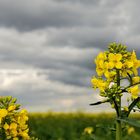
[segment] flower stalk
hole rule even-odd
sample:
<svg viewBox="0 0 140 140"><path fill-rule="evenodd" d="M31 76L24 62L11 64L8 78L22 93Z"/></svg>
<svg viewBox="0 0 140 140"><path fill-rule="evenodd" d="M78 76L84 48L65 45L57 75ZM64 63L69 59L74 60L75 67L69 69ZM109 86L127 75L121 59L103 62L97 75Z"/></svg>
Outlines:
<svg viewBox="0 0 140 140"><path fill-rule="evenodd" d="M116 140L121 140L122 134L122 130L121 121L120 120L116 120ZM117 118L121 118L121 96L119 96L119 100L118 105L119 115L118 113ZM120 73L118 69L117 71L117 85L119 88L120 84Z"/></svg>

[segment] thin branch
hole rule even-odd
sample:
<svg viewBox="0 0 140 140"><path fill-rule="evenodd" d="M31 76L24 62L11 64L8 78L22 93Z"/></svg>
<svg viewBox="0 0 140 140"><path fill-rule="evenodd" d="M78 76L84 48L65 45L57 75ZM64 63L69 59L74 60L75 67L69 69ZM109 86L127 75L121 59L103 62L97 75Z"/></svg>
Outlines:
<svg viewBox="0 0 140 140"><path fill-rule="evenodd" d="M130 86L133 84L131 75L128 73L127 74L130 80Z"/></svg>
<svg viewBox="0 0 140 140"><path fill-rule="evenodd" d="M119 115L119 111L117 103L115 100L115 98L112 98L113 102L114 102L115 108L117 115L118 117Z"/></svg>
<svg viewBox="0 0 140 140"><path fill-rule="evenodd" d="M119 91L119 94L125 92L127 92L127 89L136 85L140 84L140 82L136 83L132 85L130 85L126 87L123 89L122 88L120 93Z"/></svg>
<svg viewBox="0 0 140 140"><path fill-rule="evenodd" d="M111 101L108 99L105 100L96 102L97 103L92 103L88 105L97 105Z"/></svg>

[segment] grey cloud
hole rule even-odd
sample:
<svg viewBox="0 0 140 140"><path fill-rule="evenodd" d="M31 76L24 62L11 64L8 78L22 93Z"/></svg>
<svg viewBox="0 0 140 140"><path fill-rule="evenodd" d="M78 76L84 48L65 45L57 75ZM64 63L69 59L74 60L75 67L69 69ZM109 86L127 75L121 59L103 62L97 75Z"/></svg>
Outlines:
<svg viewBox="0 0 140 140"><path fill-rule="evenodd" d="M47 42L46 40L46 45L57 46L64 46L68 45L77 47L81 47L85 48L89 47L98 48L96 47L102 48L106 48L109 42L113 42L119 40L117 39L119 34L118 34L117 30L112 27L95 28L89 27L84 27L82 28L77 28L69 29L69 28L49 30L48 33L47 38L46 36Z"/></svg>
<svg viewBox="0 0 140 140"><path fill-rule="evenodd" d="M0 55L3 55L0 59L1 64L1 68L22 68L24 69L29 68L33 68L46 69L51 71L49 74L50 79L60 81L71 85L84 86L88 86L89 84L90 78L94 72L95 66L95 64L93 64L93 60L100 50L98 47L98 49L94 47L92 48L84 48L86 49L77 48L73 46L66 46L56 48L48 45L44 46L44 42L45 40L43 39L44 35L42 35L42 37L41 42L37 41L34 42L34 38L36 41L37 39L40 35L34 35L37 34L33 32L30 36L27 34L19 33L15 33L11 30L14 34L14 38L12 38L12 32L10 35L8 34L4 36L0 35L1 36L0 51ZM23 40L19 37L22 36ZM5 42L5 41L7 37L7 42ZM18 41L16 43L16 37ZM71 78L74 77L75 79ZM30 38L30 40L27 39ZM25 40L25 42L22 41ZM29 45L32 44L32 46Z"/></svg>
<svg viewBox="0 0 140 140"><path fill-rule="evenodd" d="M2 26L9 27L13 27L21 31L25 31L38 29L48 27L53 27L60 28L60 27L89 26L96 27L107 26L108 22L108 18L111 14L112 8L111 8L107 5L102 5L101 6L100 1L83 1L78 0L74 2L75 1L64 1L50 0L44 1L46 0L36 1L38 0L32 1L26 1L28 0L20 1L16 0L10 1L6 0L4 1L0 1L0 25Z"/></svg>
<svg viewBox="0 0 140 140"><path fill-rule="evenodd" d="M13 72L9 73L11 71L7 71L7 75L5 72L5 78L8 78L7 82L1 83L1 87L0 90L2 94L0 95L3 96L11 95L14 97L18 98L18 102L20 102L23 106L32 111L35 110L31 107L37 107L36 110L45 111L49 110L62 111L67 111L69 107L69 109L74 109L74 106L77 105L77 108L81 108L85 104L82 100L82 98L87 98L89 101L89 96L87 96L91 91L85 87L83 87L71 86L66 83L56 82L58 81L48 79L44 80L44 75L40 76L37 75L37 72L42 72L37 70L23 71L24 70L14 73L14 69ZM30 79L28 79L29 74L30 75ZM10 73L11 77L8 77ZM12 83L10 82L12 79Z"/></svg>

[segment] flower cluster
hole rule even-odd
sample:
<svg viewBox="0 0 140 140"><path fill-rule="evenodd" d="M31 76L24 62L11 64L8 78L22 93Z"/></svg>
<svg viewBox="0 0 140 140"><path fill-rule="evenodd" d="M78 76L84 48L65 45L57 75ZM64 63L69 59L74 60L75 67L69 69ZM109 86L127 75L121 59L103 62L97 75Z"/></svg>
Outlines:
<svg viewBox="0 0 140 140"><path fill-rule="evenodd" d="M128 52L126 49L127 47L123 45L114 43L111 43L109 46L109 50L104 52L100 52L98 56L97 56L95 60L97 76L92 78L91 81L92 84L94 88L98 88L100 90L101 96L108 97L110 97L110 94L107 92L112 88L116 88L115 84L116 85L118 86L116 93L122 93L120 92L126 91L130 93L132 98L136 99L140 90L138 85L136 84L140 82L140 78L138 75L138 69L140 66L140 60L138 60L136 54L134 50L132 52ZM124 90L124 89L121 91L120 81L124 79L127 79L130 83L130 85Z"/></svg>
<svg viewBox="0 0 140 140"><path fill-rule="evenodd" d="M25 109L19 110L20 105L18 104L16 104L16 99L11 97L12 96L7 96L9 97L1 97L0 100L0 138L3 140L21 140L19 139L26 140L30 140L30 138L28 134L29 130L27 123L28 119L28 114L26 110Z"/></svg>

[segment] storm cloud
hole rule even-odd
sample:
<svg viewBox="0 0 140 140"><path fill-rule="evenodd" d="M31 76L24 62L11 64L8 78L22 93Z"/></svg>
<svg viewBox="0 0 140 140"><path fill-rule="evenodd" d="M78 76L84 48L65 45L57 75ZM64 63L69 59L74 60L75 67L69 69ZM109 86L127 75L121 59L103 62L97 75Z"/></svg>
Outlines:
<svg viewBox="0 0 140 140"><path fill-rule="evenodd" d="M45 111L49 110L58 111L74 111L79 110L92 111L90 110L102 111L102 108L109 110L108 106L99 106L97 109L89 107L89 103L99 100L100 98L96 93L99 91L93 91L90 82L92 75L95 75L95 65L93 60L100 51L104 51L110 42L120 42L127 45L129 50L136 49L139 58L140 51L139 47L140 33L139 25L140 21L138 4L140 4L138 0L133 1L129 0L122 1L118 0L114 1L110 0L41 0L19 0L0 0L0 84L1 82L0 91L1 95L11 95L18 98L22 105L31 111Z"/></svg>

